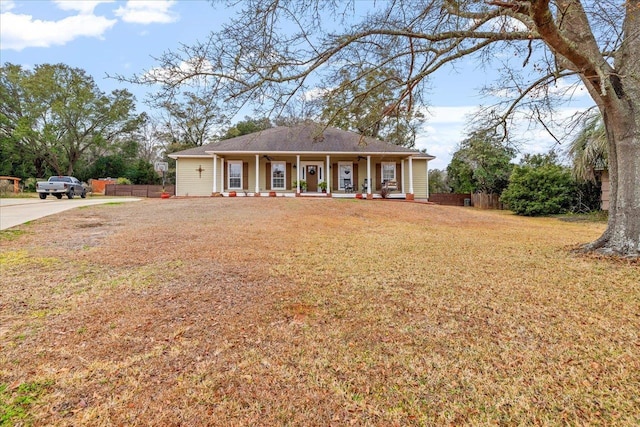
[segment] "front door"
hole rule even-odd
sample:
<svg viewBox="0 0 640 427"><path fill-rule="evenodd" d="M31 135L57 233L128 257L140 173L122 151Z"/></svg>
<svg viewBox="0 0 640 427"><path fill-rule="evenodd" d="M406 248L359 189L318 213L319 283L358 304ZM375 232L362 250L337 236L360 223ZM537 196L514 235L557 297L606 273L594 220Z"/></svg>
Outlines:
<svg viewBox="0 0 640 427"><path fill-rule="evenodd" d="M312 192L318 192L318 167L315 165L306 165L306 173L307 191Z"/></svg>

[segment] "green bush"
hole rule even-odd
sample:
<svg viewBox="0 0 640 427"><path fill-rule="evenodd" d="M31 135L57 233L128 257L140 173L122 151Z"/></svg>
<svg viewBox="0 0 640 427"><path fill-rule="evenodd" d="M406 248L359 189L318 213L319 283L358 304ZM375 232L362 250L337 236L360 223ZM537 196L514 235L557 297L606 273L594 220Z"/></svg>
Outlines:
<svg viewBox="0 0 640 427"><path fill-rule="evenodd" d="M23 191L28 192L35 192L36 188L36 184L39 180L36 178L31 177L26 179L25 178L24 184Z"/></svg>
<svg viewBox="0 0 640 427"><path fill-rule="evenodd" d="M154 170L154 166L150 163L142 159L141 159L136 162L127 170L126 177L130 179L133 184L148 184L146 185L160 184L162 180L161 176Z"/></svg>
<svg viewBox="0 0 640 427"><path fill-rule="evenodd" d="M501 199L514 213L527 216L537 216L564 213L570 211L574 204L577 192L576 184L572 177L569 169L556 163L556 155L536 155L526 157L522 164L515 167L511 175L508 186L502 194Z"/></svg>
<svg viewBox="0 0 640 427"><path fill-rule="evenodd" d="M118 179L117 177L116 184L119 185L130 185L132 184L131 180L125 177L119 177Z"/></svg>

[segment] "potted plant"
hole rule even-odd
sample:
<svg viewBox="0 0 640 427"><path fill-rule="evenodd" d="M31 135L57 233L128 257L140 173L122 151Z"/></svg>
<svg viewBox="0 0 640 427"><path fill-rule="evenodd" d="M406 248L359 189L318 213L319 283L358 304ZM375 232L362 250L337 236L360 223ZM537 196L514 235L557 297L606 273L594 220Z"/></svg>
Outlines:
<svg viewBox="0 0 640 427"><path fill-rule="evenodd" d="M327 182L325 181L323 181L318 184L318 187L321 189L322 193L326 193L327 189Z"/></svg>
<svg viewBox="0 0 640 427"><path fill-rule="evenodd" d="M300 180L299 183L300 190L301 192L305 192L307 189L307 184L305 180ZM294 181L293 184L293 185L297 190L298 185L298 181Z"/></svg>

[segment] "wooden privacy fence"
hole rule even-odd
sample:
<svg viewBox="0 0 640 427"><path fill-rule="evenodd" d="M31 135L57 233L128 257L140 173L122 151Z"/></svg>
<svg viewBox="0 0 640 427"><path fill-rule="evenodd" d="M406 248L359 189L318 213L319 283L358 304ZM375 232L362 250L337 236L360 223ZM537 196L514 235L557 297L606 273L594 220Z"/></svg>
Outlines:
<svg viewBox="0 0 640 427"><path fill-rule="evenodd" d="M472 202L473 206L477 208L484 209L496 209L500 210L504 209L504 205L500 201L499 195L495 194L477 193L471 194Z"/></svg>
<svg viewBox="0 0 640 427"><path fill-rule="evenodd" d="M429 201L438 204L442 205L457 206L469 206L471 203L471 194L442 193L429 194ZM464 203L466 199L466 204Z"/></svg>
<svg viewBox="0 0 640 427"><path fill-rule="evenodd" d="M471 206L482 209L504 209L504 205L501 203L497 194L476 193L472 194L446 193L429 194L429 201L440 205L459 206Z"/></svg>
<svg viewBox="0 0 640 427"><path fill-rule="evenodd" d="M105 196L124 196L137 197L160 198L162 193L162 185L126 185L110 184L105 186ZM175 195L175 185L166 185L164 190L171 195Z"/></svg>

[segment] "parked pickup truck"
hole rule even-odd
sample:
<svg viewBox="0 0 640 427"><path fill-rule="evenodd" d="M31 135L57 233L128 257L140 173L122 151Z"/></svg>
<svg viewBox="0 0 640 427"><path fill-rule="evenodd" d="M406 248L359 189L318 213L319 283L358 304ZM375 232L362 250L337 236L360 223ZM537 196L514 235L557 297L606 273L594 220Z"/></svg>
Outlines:
<svg viewBox="0 0 640 427"><path fill-rule="evenodd" d="M52 195L59 199L61 199L64 194L70 199L73 199L75 195L79 195L82 199L86 197L86 189L80 181L74 177L68 176L52 176L46 181L40 181L36 183L36 191L39 195L40 199L46 199L47 195Z"/></svg>

